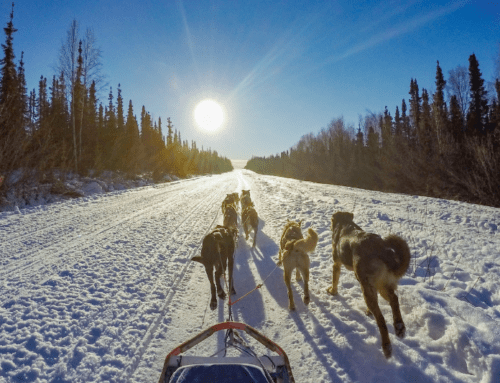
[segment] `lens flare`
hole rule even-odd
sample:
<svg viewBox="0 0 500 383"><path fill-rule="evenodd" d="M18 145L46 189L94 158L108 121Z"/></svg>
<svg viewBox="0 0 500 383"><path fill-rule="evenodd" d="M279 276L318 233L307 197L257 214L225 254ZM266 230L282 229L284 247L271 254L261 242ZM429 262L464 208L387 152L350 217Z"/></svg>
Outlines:
<svg viewBox="0 0 500 383"><path fill-rule="evenodd" d="M196 107L194 113L195 120L199 127L204 130L208 132L213 132L217 130L222 124L224 120L224 115L222 107L214 100L207 99L200 102Z"/></svg>

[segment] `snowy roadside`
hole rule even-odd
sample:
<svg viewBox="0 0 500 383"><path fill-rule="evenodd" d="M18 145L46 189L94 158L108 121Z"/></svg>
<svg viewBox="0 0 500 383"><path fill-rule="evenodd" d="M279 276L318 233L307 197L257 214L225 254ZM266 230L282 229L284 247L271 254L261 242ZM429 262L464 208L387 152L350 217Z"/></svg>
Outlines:
<svg viewBox="0 0 500 383"><path fill-rule="evenodd" d="M431 198L392 194L258 175L244 169L229 173L88 196L20 210L21 214L0 213L0 382L156 382L166 353L199 331L227 318L227 302L220 300L216 311L209 310L209 284L202 265L188 260L199 253L203 236L221 220L220 205L226 193L249 189L260 218L256 249L240 235L235 258L235 298L241 297L270 275L263 287L234 305L233 318L255 327L286 350L297 382L467 382L496 383L500 374L500 209ZM379 332L373 318L367 317L360 287L352 272L342 269L338 297L326 294L332 271L330 219L333 211L354 211L354 221L365 230L383 235L398 233L408 240L413 257L410 269L401 281L398 293L408 334L401 340L394 335L390 305L379 299L393 345L393 357L387 361L381 352ZM320 236L317 248L311 255L311 304L304 306L302 283L292 282L297 310L290 313L282 268L275 268L280 235L286 219L303 220L303 228L314 227ZM223 343L223 335L210 338L188 353L209 356L219 351ZM268 352L257 348L258 355Z"/></svg>
<svg viewBox="0 0 500 383"><path fill-rule="evenodd" d="M176 181L180 179L174 175L166 175L155 182L150 176L142 175L131 178L117 172L105 171L95 177L89 176L81 176L75 173L54 171L50 176L43 177L39 180L35 181L30 180L29 176L23 175L21 171L16 171L9 177L2 180L8 188L5 196L0 201L0 212L5 211L20 213L20 209L37 207L74 198L86 197L97 194L109 193L123 190L151 185L159 183Z"/></svg>

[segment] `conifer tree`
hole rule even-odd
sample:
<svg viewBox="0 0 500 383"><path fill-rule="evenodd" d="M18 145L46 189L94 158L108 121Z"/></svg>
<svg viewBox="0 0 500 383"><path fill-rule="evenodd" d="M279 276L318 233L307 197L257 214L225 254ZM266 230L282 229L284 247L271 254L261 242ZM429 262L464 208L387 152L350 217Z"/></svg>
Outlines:
<svg viewBox="0 0 500 383"><path fill-rule="evenodd" d="M47 93L47 79L42 75L39 82L38 101L36 105L38 109L37 111L39 122L39 128L42 134L47 134L47 138L49 137L48 130L49 129L48 120L50 110L50 106Z"/></svg>
<svg viewBox="0 0 500 383"><path fill-rule="evenodd" d="M27 88L25 76L24 61L23 62L24 52L21 52L21 58L18 66L17 73L17 77L18 89L17 93L18 113L18 125L23 132L27 124L28 118L28 101Z"/></svg>
<svg viewBox="0 0 500 383"><path fill-rule="evenodd" d="M140 143L139 131L137 121L133 113L133 109L132 100L129 100L129 104L126 123L125 127L126 135L125 146L126 166L126 170L132 173L136 173L139 169L140 153Z"/></svg>
<svg viewBox="0 0 500 383"><path fill-rule="evenodd" d="M409 101L410 105L410 113L411 125L409 125L410 129L409 133L409 137L410 141L414 141L414 136L419 128L420 124L421 104L421 99L419 95L419 88L416 79L411 79L410 91L409 93L411 97Z"/></svg>
<svg viewBox="0 0 500 383"><path fill-rule="evenodd" d="M483 135L488 121L488 107L487 92L484 87L484 80L482 79L482 75L479 69L479 64L474 53L469 58L469 67L470 101L469 110L467 116L467 133L470 135Z"/></svg>
<svg viewBox="0 0 500 383"><path fill-rule="evenodd" d="M0 72L1 77L0 82L0 143L8 147L17 146L24 139L24 127L21 125L22 121L22 107L20 97L18 78L14 61L15 57L13 47L13 34L18 30L13 27L13 19L14 3L12 3L12 8L9 21L4 29L6 36L6 42L2 46L4 53L4 57L0 62L1 65ZM5 164L7 159L2 159Z"/></svg>
<svg viewBox="0 0 500 383"><path fill-rule="evenodd" d="M429 97L428 93L426 89L422 89L422 101L420 117L420 124L417 131L418 135L418 141L422 149L426 152L428 156L432 155L434 147L434 136L432 130L432 125L431 108L429 104Z"/></svg>
<svg viewBox="0 0 500 383"><path fill-rule="evenodd" d="M27 127L30 134L32 138L38 130L38 117L37 110L38 112L36 93L35 89L33 89L30 93L28 99L28 114Z"/></svg>
<svg viewBox="0 0 500 383"><path fill-rule="evenodd" d="M123 106L123 97L122 99L120 84L118 84L117 93L117 109L116 107L117 128L120 135L125 129L124 109Z"/></svg>
<svg viewBox="0 0 500 383"><path fill-rule="evenodd" d="M449 115L450 113L449 122L449 126L448 130L456 142L461 142L463 138L464 128L464 121L462 113L461 107L458 100L456 95L453 95L450 100L450 108Z"/></svg>
<svg viewBox="0 0 500 383"><path fill-rule="evenodd" d="M385 106L384 115L384 117L381 116L381 124L382 142L382 146L383 148L387 148L390 146L392 137L392 117L389 112L387 106Z"/></svg>
<svg viewBox="0 0 500 383"><path fill-rule="evenodd" d="M84 113L82 125L83 129L83 134L82 143L84 152L83 154L85 163L83 165L85 169L91 168L94 164L94 158L96 154L96 148L99 140L98 123L97 98L96 91L96 85L93 80L88 90L88 96L86 95L83 109Z"/></svg>
<svg viewBox="0 0 500 383"><path fill-rule="evenodd" d="M403 126L402 121L400 114L399 108L397 105L396 108L394 120L394 135L399 138L402 136L402 130Z"/></svg>
<svg viewBox="0 0 500 383"><path fill-rule="evenodd" d="M411 146L410 131L409 120L409 116L407 116L407 108L406 103L404 98L402 101L401 116L402 126L402 130L403 136L407 143L407 144Z"/></svg>
<svg viewBox="0 0 500 383"><path fill-rule="evenodd" d="M82 43L80 40L78 50L77 67L74 79L73 78L72 90L71 117L73 137L74 163L75 170L78 170L79 159L81 158L81 147L82 129L81 125L83 113L83 100L85 91L81 82L83 58L82 57Z"/></svg>
<svg viewBox="0 0 500 383"><path fill-rule="evenodd" d="M173 125L170 118L171 117L167 118L167 130L168 128L167 135L167 147L168 147L172 146L173 142Z"/></svg>
<svg viewBox="0 0 500 383"><path fill-rule="evenodd" d="M435 83L436 87L436 91L433 96L432 110L433 120L433 124L435 129L435 133L437 140L437 144L438 152L441 153L443 149L444 141L444 136L447 132L446 131L448 125L447 121L447 117L446 104L444 100L444 89L446 85L441 68L437 60L436 77L436 81Z"/></svg>

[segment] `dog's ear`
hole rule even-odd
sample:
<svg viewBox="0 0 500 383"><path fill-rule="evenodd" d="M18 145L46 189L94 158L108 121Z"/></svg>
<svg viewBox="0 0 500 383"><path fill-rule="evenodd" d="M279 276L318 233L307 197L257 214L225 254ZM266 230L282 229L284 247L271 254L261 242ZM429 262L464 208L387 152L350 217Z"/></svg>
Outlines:
<svg viewBox="0 0 500 383"><path fill-rule="evenodd" d="M204 264L203 259L201 256L196 256L194 257L190 260L201 263L202 264Z"/></svg>
<svg viewBox="0 0 500 383"><path fill-rule="evenodd" d="M352 223L353 221L353 213L347 212L337 212L333 214L331 219L332 225L333 225L338 222L343 223Z"/></svg>

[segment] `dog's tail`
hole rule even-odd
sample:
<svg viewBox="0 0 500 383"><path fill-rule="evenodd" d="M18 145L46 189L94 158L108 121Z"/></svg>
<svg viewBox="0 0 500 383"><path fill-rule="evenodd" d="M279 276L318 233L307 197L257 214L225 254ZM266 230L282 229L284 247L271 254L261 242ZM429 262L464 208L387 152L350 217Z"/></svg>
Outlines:
<svg viewBox="0 0 500 383"><path fill-rule="evenodd" d="M309 253L315 250L316 247L318 242L318 235L311 227L310 229L309 227L307 236L305 238L298 240L294 243L293 248L301 251L305 253Z"/></svg>
<svg viewBox="0 0 500 383"><path fill-rule="evenodd" d="M393 262L391 262L390 267L391 270L397 278L401 278L406 272L409 266L411 258L411 255L409 247L406 241L402 238L396 235L392 234L384 239L385 244L394 251Z"/></svg>

